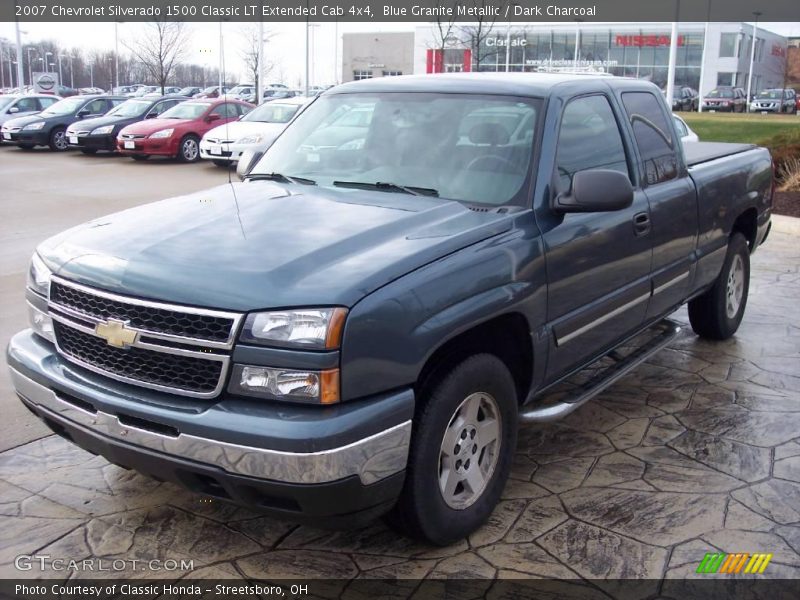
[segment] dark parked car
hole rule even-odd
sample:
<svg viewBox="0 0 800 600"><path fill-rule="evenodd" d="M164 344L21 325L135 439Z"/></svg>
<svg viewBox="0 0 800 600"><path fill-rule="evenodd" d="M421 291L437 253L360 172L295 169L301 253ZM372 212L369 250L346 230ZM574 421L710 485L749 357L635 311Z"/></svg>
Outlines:
<svg viewBox="0 0 800 600"><path fill-rule="evenodd" d="M701 111L708 112L745 112L747 109L747 100L745 92L741 88L733 87L717 87L711 91L704 97Z"/></svg>
<svg viewBox="0 0 800 600"><path fill-rule="evenodd" d="M688 301L691 327L709 341L731 338L744 318L752 253L768 235L772 201L772 164L768 150L749 145L698 142L683 150L668 107L656 86L642 80L559 74L462 74L376 78L344 84L319 96L270 146L247 180L132 209L71 229L40 244L31 260L26 295L31 327L12 337L6 354L12 381L22 402L57 434L113 462L227 501L243 503L284 518L340 526L364 522L391 510L390 522L404 534L445 545L464 538L486 521L502 496L516 453L518 423L551 421L569 414L674 340L678 327L664 318ZM333 115L355 109L373 111L363 143L320 155L299 149ZM571 374L593 365L577 385L548 397L548 391ZM549 435L537 438L536 454L546 453Z"/></svg>
<svg viewBox="0 0 800 600"><path fill-rule="evenodd" d="M190 87L185 87L180 89L177 93L179 95L189 97L193 97L197 94L201 93L203 89L196 87L188 86Z"/></svg>
<svg viewBox="0 0 800 600"><path fill-rule="evenodd" d="M750 105L750 111L757 112L790 113L797 114L797 98L795 90L788 88L782 89L781 88L764 90L756 95Z"/></svg>
<svg viewBox="0 0 800 600"><path fill-rule="evenodd" d="M156 98L130 98L123 102L101 117L79 121L71 125L66 132L67 140L70 146L78 148L86 154L93 154L100 150L115 151L117 147L117 136L121 129L130 124L147 119L157 118L166 111L188 98L180 96L160 96Z"/></svg>
<svg viewBox="0 0 800 600"><path fill-rule="evenodd" d="M674 111L694 111L698 109L699 97L698 92L692 88L687 86L681 86L675 88L673 92L672 109Z"/></svg>
<svg viewBox="0 0 800 600"><path fill-rule="evenodd" d="M193 97L197 98L218 98L220 95L220 90L219 86L211 86L204 89L198 94ZM230 88L227 86L222 86L222 93L224 94L228 92Z"/></svg>
<svg viewBox="0 0 800 600"><path fill-rule="evenodd" d="M25 150L31 149L38 145L46 145L55 151L62 151L68 149L68 142L66 136L67 127L78 121L103 115L115 106L124 102L127 98L114 96L80 95L60 100L38 114L10 120L3 125L3 134L9 133L12 141Z"/></svg>

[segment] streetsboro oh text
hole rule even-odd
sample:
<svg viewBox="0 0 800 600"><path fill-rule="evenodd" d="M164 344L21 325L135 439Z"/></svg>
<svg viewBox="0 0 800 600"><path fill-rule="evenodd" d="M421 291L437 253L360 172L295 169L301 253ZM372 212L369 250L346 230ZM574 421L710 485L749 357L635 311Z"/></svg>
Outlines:
<svg viewBox="0 0 800 600"><path fill-rule="evenodd" d="M576 7L558 5L536 6L526 6L514 5L506 8L501 5L465 6L426 6L414 5L409 8L405 7L385 5L383 9L383 16L402 17L504 17L512 16L537 17L549 16L570 17L597 16L596 6Z"/></svg>
<svg viewBox="0 0 800 600"><path fill-rule="evenodd" d="M110 583L106 585L87 585L58 583L49 586L43 585L35 585L15 584L15 592L17 596L45 595L49 592L57 597L66 596L100 597L105 598L119 593L124 596L151 596L170 595L179 597L186 596L199 596L210 591L202 589L199 585L193 584L120 584ZM212 590L218 595L246 595L269 596L285 596L287 592L293 596L303 596L309 594L308 585L298 584L288 586L284 589L279 586L256 584L243 584L239 585L217 584Z"/></svg>

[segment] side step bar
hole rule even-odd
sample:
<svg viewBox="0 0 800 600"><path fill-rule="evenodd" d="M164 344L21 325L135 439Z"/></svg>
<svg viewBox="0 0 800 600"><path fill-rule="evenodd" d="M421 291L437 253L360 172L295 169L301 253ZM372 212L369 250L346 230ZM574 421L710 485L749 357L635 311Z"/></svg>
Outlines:
<svg viewBox="0 0 800 600"><path fill-rule="evenodd" d="M666 346L677 337L681 329L679 325L671 320L665 319L654 325L651 329L655 330L655 335L649 340L626 356L622 357L615 349L605 356L615 362L575 390L574 395L555 403L535 407L519 414L520 423L543 422L551 422L562 418L574 411L630 372Z"/></svg>

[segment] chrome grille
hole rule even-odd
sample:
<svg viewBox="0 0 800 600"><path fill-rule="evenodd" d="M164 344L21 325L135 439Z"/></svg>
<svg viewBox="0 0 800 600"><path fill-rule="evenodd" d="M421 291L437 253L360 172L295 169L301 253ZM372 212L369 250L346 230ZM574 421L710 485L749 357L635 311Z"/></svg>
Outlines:
<svg viewBox="0 0 800 600"><path fill-rule="evenodd" d="M119 138L120 137L123 139L133 140L134 139L142 139L146 137L144 134L120 134Z"/></svg>
<svg viewBox="0 0 800 600"><path fill-rule="evenodd" d="M102 339L69 326L59 321L54 321L54 329L58 346L62 354L77 361L84 366L132 383L145 384L155 387L186 391L196 394L209 395L216 391L222 375L223 362L188 356L158 352L135 347L124 349L111 347Z"/></svg>
<svg viewBox="0 0 800 600"><path fill-rule="evenodd" d="M232 346L242 318L242 314L161 303L122 296L88 287L54 276L50 282L49 311L54 323L57 350L68 360L90 370L124 382L187 396L210 397L217 395L223 387ZM126 330L136 332L129 346L121 348L112 346L96 331L99 324L107 324L112 320L123 324Z"/></svg>
<svg viewBox="0 0 800 600"><path fill-rule="evenodd" d="M69 313L98 320L113 318L128 322L131 327L159 336L167 336L183 342L190 341L205 343L211 342L212 346L229 346L235 333L234 326L238 318L238 314L193 309L188 307L176 307L148 301L138 301L134 299L119 296L53 278L50 290L50 304Z"/></svg>

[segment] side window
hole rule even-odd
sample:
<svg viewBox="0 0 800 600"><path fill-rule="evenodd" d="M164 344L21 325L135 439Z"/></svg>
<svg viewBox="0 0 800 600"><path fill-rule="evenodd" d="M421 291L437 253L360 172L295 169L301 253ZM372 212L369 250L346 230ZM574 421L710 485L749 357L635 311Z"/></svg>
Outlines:
<svg viewBox="0 0 800 600"><path fill-rule="evenodd" d="M109 110L106 99L96 99L84 107L84 110L87 110L89 115L103 114Z"/></svg>
<svg viewBox="0 0 800 600"><path fill-rule="evenodd" d="M595 95L572 100L566 107L562 116L556 158L558 185L557 193L565 193L570 190L574 173L591 169L608 169L622 172L630 176L624 147L618 125L608 100L605 96Z"/></svg>
<svg viewBox="0 0 800 600"><path fill-rule="evenodd" d="M248 113L251 109L251 108L245 105L239 104L237 104L233 106L235 106L237 111L239 115L244 115Z"/></svg>
<svg viewBox="0 0 800 600"><path fill-rule="evenodd" d="M674 122L680 136L683 137L687 135L688 135L688 131L686 127L683 122L679 119L675 117Z"/></svg>
<svg viewBox="0 0 800 600"><path fill-rule="evenodd" d="M163 113L167 110L173 107L177 102L170 100L157 103L154 107L150 109L148 115L153 115L157 116Z"/></svg>
<svg viewBox="0 0 800 600"><path fill-rule="evenodd" d="M234 105L230 103L225 103L218 106L212 110L212 114L218 114L225 118L234 117L238 115L237 111Z"/></svg>
<svg viewBox="0 0 800 600"><path fill-rule="evenodd" d="M43 110L47 108L56 102L56 98L41 98L41 97L38 99L39 107Z"/></svg>
<svg viewBox="0 0 800 600"><path fill-rule="evenodd" d="M37 103L35 98L22 98L14 105L18 108L19 112L23 112L38 111Z"/></svg>
<svg viewBox="0 0 800 600"><path fill-rule="evenodd" d="M646 180L648 184L655 184L675 179L678 175L678 164L672 127L670 127L660 103L653 94L646 92L628 92L621 95L627 115L630 120L636 142L643 160Z"/></svg>

